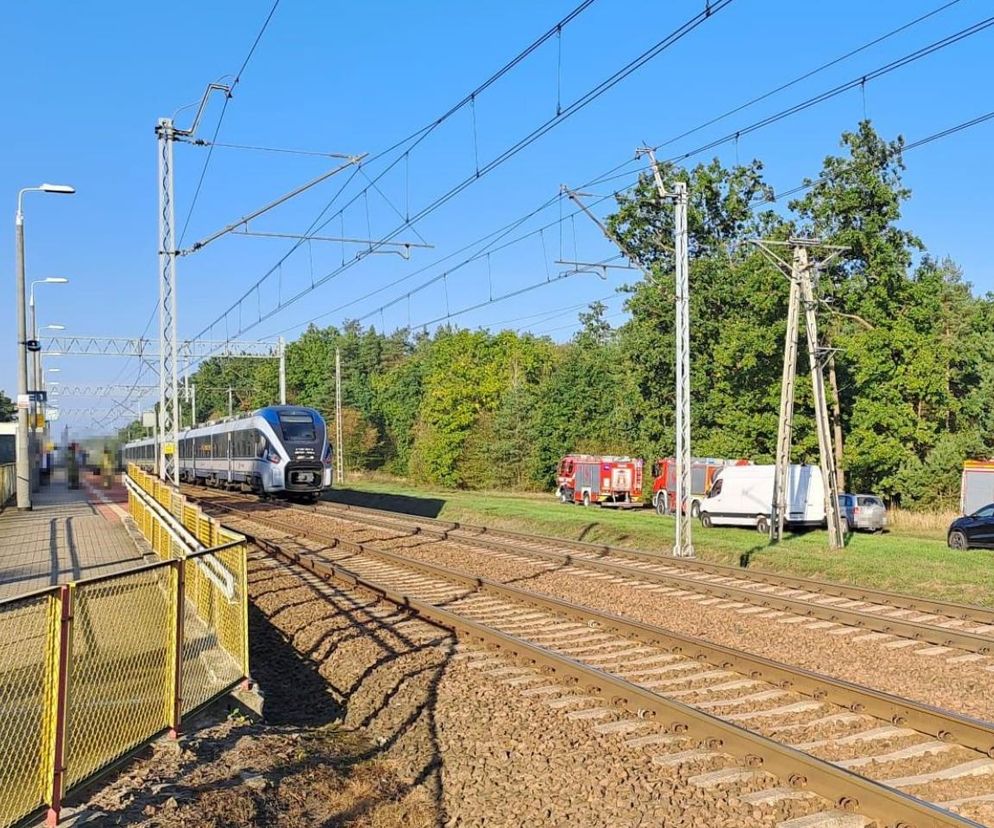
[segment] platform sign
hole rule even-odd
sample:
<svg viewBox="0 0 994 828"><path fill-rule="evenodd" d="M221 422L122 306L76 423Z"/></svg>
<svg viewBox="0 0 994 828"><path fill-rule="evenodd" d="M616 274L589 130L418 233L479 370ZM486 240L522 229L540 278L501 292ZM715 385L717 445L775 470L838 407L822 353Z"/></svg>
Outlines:
<svg viewBox="0 0 994 828"><path fill-rule="evenodd" d="M30 406L30 396L27 394L18 394L17 397L16 404L18 409L27 410Z"/></svg>
<svg viewBox="0 0 994 828"><path fill-rule="evenodd" d="M147 411L142 413L142 426L146 428L156 428L156 411Z"/></svg>

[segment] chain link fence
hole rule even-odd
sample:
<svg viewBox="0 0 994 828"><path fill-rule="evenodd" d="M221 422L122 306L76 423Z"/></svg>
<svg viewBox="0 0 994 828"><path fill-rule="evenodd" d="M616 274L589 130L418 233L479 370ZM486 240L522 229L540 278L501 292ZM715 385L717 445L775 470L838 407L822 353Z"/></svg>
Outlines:
<svg viewBox="0 0 994 828"><path fill-rule="evenodd" d="M0 820L0 828L6 828L48 807L48 824L56 824L63 796L130 752L166 732L178 732L183 717L248 677L247 568L245 539L227 531L171 490L162 491L157 481L138 472L129 481L129 502L134 520L160 560L126 572L74 582L0 602Z"/></svg>

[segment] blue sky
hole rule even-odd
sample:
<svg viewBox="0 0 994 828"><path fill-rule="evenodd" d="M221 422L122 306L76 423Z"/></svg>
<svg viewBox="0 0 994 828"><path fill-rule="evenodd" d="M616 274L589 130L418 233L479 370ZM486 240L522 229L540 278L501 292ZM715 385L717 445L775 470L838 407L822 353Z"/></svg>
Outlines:
<svg viewBox="0 0 994 828"><path fill-rule="evenodd" d="M17 189L46 181L74 184L79 194L69 198L32 194L25 203L29 279L68 275L72 284L39 288L39 323L63 323L74 334L139 336L157 301L155 120L172 115L185 127L207 83L237 71L272 3L268 0L197 3L178 0L164 16L144 2L18 4L8 8L0 45L0 68L10 81L1 115L0 194L6 193L9 220L0 224L0 246L6 258L0 329L8 332L0 367L0 389L14 389L13 216ZM431 242L407 261L393 255L368 256L269 319L250 324L272 306L342 265L343 246L319 241L301 247L240 308L228 316L228 335L246 327L241 339L296 335L311 318L330 325L354 316L387 329L424 322L538 282L561 271L559 257L595 261L615 253L582 215L463 267L406 299L407 292L465 258L455 252L554 198L561 184L579 185L626 161L643 142L658 144L941 5L942 1L806 3L771 0L736 0L685 38L396 239ZM339 4L282 0L226 111L219 142L374 155L436 117L575 6L576 2L452 2ZM379 237L399 226L397 211L414 213L552 116L703 8L703 0L673 0L653 8L626 0L598 0L554 38L430 135L370 191L337 216L335 211L396 156L369 164L346 188L322 234ZM817 173L824 156L837 150L839 135L866 114L883 134L914 140L993 109L989 89L992 28L919 62L693 160L761 158L771 185L784 190ZM984 247L994 175L989 157L994 121L907 154L906 183L914 190L904 218L934 254L955 258L978 293L994 289L994 269ZM184 247L331 167L331 159L217 148L184 240ZM290 241L229 236L179 261L180 335L188 338L205 329L289 249ZM913 28L737 115L665 147L660 157L683 153L987 17L992 6L980 0L961 0ZM617 269L604 278L581 274L453 318L462 325L522 327L565 340L574 331L579 306L607 296L635 274ZM258 231L301 233L319 213L348 174L344 172L251 225ZM114 358L64 357L50 360L64 383L134 382L139 366ZM207 149L176 145L177 220L183 227ZM198 137L211 138L221 109L220 97L211 100ZM556 202L508 239L559 220ZM63 408L111 409L110 401L76 397ZM407 281L364 300L362 296L405 276ZM619 298L608 301L612 322L621 322ZM76 415L72 427L94 428L89 415ZM225 337L223 323L210 336Z"/></svg>

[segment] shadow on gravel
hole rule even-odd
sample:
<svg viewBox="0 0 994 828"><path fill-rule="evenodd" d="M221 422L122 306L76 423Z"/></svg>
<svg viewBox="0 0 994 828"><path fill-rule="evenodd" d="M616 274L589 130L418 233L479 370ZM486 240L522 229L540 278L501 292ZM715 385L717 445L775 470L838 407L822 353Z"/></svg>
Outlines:
<svg viewBox="0 0 994 828"><path fill-rule="evenodd" d="M287 643L283 634L253 603L249 603L249 621L252 647L251 672L265 694L265 721L272 725L321 726L340 719L345 712L329 693L326 680L319 674L314 663Z"/></svg>
<svg viewBox="0 0 994 828"><path fill-rule="evenodd" d="M445 499L397 494L374 493L344 488L334 488L322 493L322 500L333 503L392 511L415 516L437 518L445 504Z"/></svg>
<svg viewBox="0 0 994 828"><path fill-rule="evenodd" d="M405 608L395 607L381 615L384 605L371 596L323 588L313 583L290 582L275 571L256 570L251 579L250 629L252 644L252 671L266 694L265 715L267 724L311 728L337 722L342 727L334 732L359 735L368 728L379 738L358 747L348 760L350 770L384 758L398 768L390 798L398 802L411 793L420 793L432 812L427 821L439 828L447 822L444 804L443 755L436 716L440 688L455 649L455 639L448 630L438 629L436 636L411 636L397 624L413 618ZM343 826L361 818L368 804L360 800L353 806L316 826Z"/></svg>
<svg viewBox="0 0 994 828"><path fill-rule="evenodd" d="M570 561L565 560L551 567L544 567L540 566L536 571L531 574L505 580L500 582L511 586L538 579L545 575L556 573L566 569L572 565Z"/></svg>

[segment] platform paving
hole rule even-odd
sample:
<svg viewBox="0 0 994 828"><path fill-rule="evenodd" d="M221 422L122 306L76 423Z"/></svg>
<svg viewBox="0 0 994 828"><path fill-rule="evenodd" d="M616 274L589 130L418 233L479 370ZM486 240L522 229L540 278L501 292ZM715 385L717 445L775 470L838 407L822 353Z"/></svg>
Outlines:
<svg viewBox="0 0 994 828"><path fill-rule="evenodd" d="M101 489L99 478L84 473L80 489L68 489L64 473L57 470L50 483L34 495L32 511L20 512L12 503L0 513L0 601L42 588L88 577L107 574L132 568L146 562L123 521L127 508L127 498L119 482L108 490Z"/></svg>

